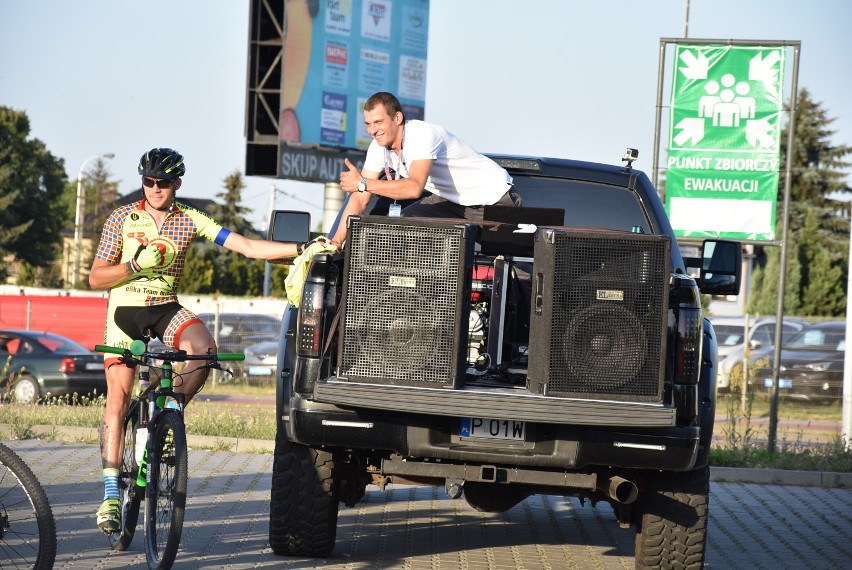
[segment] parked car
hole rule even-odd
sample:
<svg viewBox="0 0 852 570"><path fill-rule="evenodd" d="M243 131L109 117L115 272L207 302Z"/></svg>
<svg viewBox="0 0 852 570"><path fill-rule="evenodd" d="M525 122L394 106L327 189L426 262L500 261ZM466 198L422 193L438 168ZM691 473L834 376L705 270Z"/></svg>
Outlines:
<svg viewBox="0 0 852 570"><path fill-rule="evenodd" d="M271 384L275 378L274 372L276 368L278 355L279 343L277 339L273 341L265 341L246 347L244 351L245 357L242 368L244 373L244 380L249 384Z"/></svg>
<svg viewBox="0 0 852 570"><path fill-rule="evenodd" d="M197 316L205 323L213 336L217 339L220 352L243 352L246 347L264 341L278 341L282 319L262 314L238 313L218 313L218 339L216 332L216 313L201 313Z"/></svg>
<svg viewBox="0 0 852 570"><path fill-rule="evenodd" d="M717 333L719 369L717 379L717 389L721 392L729 392L731 385L731 377L740 377L745 355L745 317L719 317L713 319L714 329ZM776 317L761 317L749 321L748 331L749 347L752 351L765 347L774 347L775 339ZM807 323L800 318L792 317L785 317L782 322L782 344L786 342L805 327Z"/></svg>
<svg viewBox="0 0 852 570"><path fill-rule="evenodd" d="M53 333L29 330L0 330L0 392L21 403L33 403L50 396L60 396L74 394L106 394L106 382L103 357L73 340Z"/></svg>
<svg viewBox="0 0 852 570"><path fill-rule="evenodd" d="M819 323L807 326L782 347L780 359L778 385L780 398L795 399L831 404L839 404L842 397L846 332L846 321L840 320ZM758 366L754 371L751 381L757 394L771 395L773 375L772 360L774 353L771 347L766 350L761 349L757 355Z"/></svg>

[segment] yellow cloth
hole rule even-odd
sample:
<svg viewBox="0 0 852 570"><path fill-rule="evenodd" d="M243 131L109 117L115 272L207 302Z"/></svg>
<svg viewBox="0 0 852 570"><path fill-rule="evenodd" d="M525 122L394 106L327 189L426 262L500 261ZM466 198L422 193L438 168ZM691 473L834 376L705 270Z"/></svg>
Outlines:
<svg viewBox="0 0 852 570"><path fill-rule="evenodd" d="M285 281L285 288L288 302L294 307L300 307L302 292L310 263L314 255L324 253L336 251L336 246L332 245L330 241L319 241L319 238L306 246L302 254L295 258Z"/></svg>

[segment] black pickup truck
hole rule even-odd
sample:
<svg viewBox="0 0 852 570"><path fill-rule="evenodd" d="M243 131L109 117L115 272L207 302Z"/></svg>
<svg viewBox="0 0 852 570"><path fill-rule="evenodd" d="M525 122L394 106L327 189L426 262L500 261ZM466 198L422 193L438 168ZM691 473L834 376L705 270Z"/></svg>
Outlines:
<svg viewBox="0 0 852 570"><path fill-rule="evenodd" d="M483 512L503 512L536 493L611 502L619 524L636 527L636 568L701 568L704 557L708 511L709 461L715 407L716 343L712 325L702 312L700 294L737 294L742 251L738 242L706 239L689 259L682 254L660 200L646 174L632 167L633 153L628 148L627 165L609 165L561 159L491 156L512 174L522 208L487 208L482 223L369 215L348 218L348 240L342 252L318 254L311 260L298 308L291 305L284 314L278 361L277 429L271 497L270 544L276 554L323 557L334 549L339 504L355 506L371 484L383 489L390 483L443 486L448 494ZM275 212L270 235L282 241L305 240L275 230L291 227L286 212Z"/></svg>

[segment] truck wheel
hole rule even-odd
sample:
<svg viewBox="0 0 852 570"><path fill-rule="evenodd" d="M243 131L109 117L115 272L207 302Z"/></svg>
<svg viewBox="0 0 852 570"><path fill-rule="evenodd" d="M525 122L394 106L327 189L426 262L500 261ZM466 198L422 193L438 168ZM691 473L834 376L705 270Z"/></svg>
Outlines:
<svg viewBox="0 0 852 570"><path fill-rule="evenodd" d="M678 473L650 473L646 487L636 508L635 569L668 568L677 570L702 569L705 555L709 489L709 466L694 471Z"/></svg>
<svg viewBox="0 0 852 570"><path fill-rule="evenodd" d="M502 513L510 509L528 497L528 493L511 486L486 483L476 483L466 482L464 486L464 498L469 505L480 512Z"/></svg>
<svg viewBox="0 0 852 570"><path fill-rule="evenodd" d="M338 491L336 482L334 461L331 453L291 442L287 439L286 434L279 432L276 437L271 492L269 542L274 553L281 555L317 557L325 557L334 549L338 512Z"/></svg>

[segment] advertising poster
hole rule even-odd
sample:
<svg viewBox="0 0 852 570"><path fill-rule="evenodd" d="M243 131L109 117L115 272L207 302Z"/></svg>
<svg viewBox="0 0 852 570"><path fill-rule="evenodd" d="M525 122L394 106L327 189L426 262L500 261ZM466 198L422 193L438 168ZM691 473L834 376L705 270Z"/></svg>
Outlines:
<svg viewBox="0 0 852 570"><path fill-rule="evenodd" d="M324 151L366 149L370 141L363 126L363 104L376 91L388 91L397 95L410 118L422 118L424 114L427 55L429 0L287 0L286 7L279 132L279 175L283 178L322 181L326 171L333 172L341 158L319 172L306 167L312 164L321 166L325 155L306 158L304 149L323 147ZM303 168L293 160L301 161Z"/></svg>

